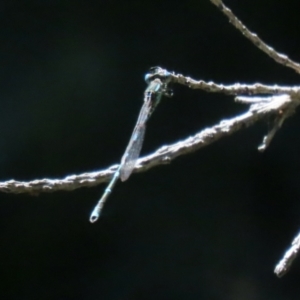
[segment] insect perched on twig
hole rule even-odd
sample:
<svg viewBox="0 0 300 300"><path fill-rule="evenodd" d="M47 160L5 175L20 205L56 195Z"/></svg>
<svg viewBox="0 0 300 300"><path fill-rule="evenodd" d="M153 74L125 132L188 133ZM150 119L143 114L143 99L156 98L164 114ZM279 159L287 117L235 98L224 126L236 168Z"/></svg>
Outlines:
<svg viewBox="0 0 300 300"><path fill-rule="evenodd" d="M95 207L90 217L90 222L94 222L98 220L102 208L116 183L119 178L123 181L127 180L131 174L134 168L142 147L146 128L146 124L155 109L159 103L163 95L168 97L172 97L172 91L168 88L168 84L170 81L170 73L159 67L152 67L149 72L145 76L145 80L148 85L144 93L144 102L139 114L136 124L125 152L122 157L120 165L114 174L110 182L101 198Z"/></svg>

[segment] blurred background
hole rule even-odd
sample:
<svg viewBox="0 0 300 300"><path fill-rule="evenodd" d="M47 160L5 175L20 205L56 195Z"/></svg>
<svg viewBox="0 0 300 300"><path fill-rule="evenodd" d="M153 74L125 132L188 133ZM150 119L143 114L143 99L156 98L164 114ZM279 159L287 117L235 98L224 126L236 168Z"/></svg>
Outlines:
<svg viewBox="0 0 300 300"><path fill-rule="evenodd" d="M127 182L118 184L106 205L101 219L93 225L88 222L90 213L105 188L105 184L72 192L59 192L37 196L0 194L0 299L109 299L231 299L235 300L262 299L300 299L300 257L286 277L278 279L272 270L300 228L300 161L299 114L286 121L265 153L259 153L257 149L268 129L268 122L262 122L189 155L180 157L170 164L154 168L144 173L133 175ZM103 169L119 162L128 142L142 104L145 86L144 75L151 66L159 66L194 78L226 84L238 82L289 85L299 85L299 76L293 70L280 66L256 48L228 23L227 19L209 0L163 1L83 1L33 0L25 1L3 0L0 5L0 181L58 178ZM222 120L246 111L248 107L234 103L233 97L191 90L186 87L174 86L174 97L164 99L150 119L141 156L148 154L163 145L174 143ZM226 0L227 4L246 25L274 48L300 62L299 10L300 4L298 0L246 0L242 1Z"/></svg>

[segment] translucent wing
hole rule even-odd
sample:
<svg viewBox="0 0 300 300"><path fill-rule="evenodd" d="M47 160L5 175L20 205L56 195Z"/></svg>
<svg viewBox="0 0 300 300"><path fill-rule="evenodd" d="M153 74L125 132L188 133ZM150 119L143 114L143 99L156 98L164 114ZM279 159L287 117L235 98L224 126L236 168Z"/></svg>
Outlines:
<svg viewBox="0 0 300 300"><path fill-rule="evenodd" d="M127 180L131 174L134 168L142 147L143 142L146 128L146 123L150 115L151 107L151 95L146 96L146 100L143 105L140 112L137 123L134 129L128 145L122 158L121 161L120 177L122 181Z"/></svg>
<svg viewBox="0 0 300 300"><path fill-rule="evenodd" d="M160 102L161 94L160 90L162 86L162 82L158 79L153 79L149 84L145 92L145 96L144 103L141 109L136 125L134 129L128 145L123 156L121 160L120 177L122 181L127 180L131 174L134 168L142 147L143 142L146 128L146 123L156 106Z"/></svg>

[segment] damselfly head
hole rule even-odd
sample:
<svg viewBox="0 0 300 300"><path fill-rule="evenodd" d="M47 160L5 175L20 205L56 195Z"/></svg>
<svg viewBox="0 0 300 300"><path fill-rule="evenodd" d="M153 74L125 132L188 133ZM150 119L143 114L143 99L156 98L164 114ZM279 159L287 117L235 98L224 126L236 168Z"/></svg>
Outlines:
<svg viewBox="0 0 300 300"><path fill-rule="evenodd" d="M147 84L149 84L153 75L149 73L148 72L145 76L145 80Z"/></svg>
<svg viewBox="0 0 300 300"><path fill-rule="evenodd" d="M157 78L161 79L162 82L166 82L167 83L169 81L171 73L170 73L164 69L158 66L156 66L150 68L148 73L145 76L145 80L147 84L151 83L149 82Z"/></svg>

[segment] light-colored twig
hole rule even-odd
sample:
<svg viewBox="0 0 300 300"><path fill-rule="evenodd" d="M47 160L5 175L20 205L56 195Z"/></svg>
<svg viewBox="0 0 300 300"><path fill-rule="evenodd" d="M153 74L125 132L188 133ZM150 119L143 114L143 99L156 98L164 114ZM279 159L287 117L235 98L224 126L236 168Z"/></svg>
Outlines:
<svg viewBox="0 0 300 300"><path fill-rule="evenodd" d="M273 121L273 126L266 136L264 138L262 143L258 148L258 150L262 152L265 151L270 144L276 133L281 127L286 119L292 115L295 111L295 107L291 106L290 106L283 110L279 109ZM281 99L279 98L291 97L288 95L273 95L275 96L261 97L251 97L239 96L235 98L235 101L238 102L245 104L251 104L250 110L251 109L258 109L261 107L263 107L271 102L276 104L276 98Z"/></svg>
<svg viewBox="0 0 300 300"><path fill-rule="evenodd" d="M240 95L269 94L290 94L288 95L298 94L300 90L300 86L286 86L270 85L266 85L258 83L252 84L242 84L238 83L231 85L227 85L219 84L212 82L206 82L202 80L197 81L189 77L185 76L181 74L177 74L170 72L170 81L174 83L184 85L190 88L195 89L199 89L203 90L207 92L215 92L222 93L228 95Z"/></svg>
<svg viewBox="0 0 300 300"><path fill-rule="evenodd" d="M228 17L230 22L247 38L257 47L278 63L293 69L298 73L300 73L300 64L292 60L287 56L278 52L263 41L254 33L249 30L233 13L229 8L225 6L222 0L209 0L215 5ZM293 114L297 105L296 106L290 105L285 108L286 109L279 108L275 117L272 128L264 138L262 144L257 148L261 151L264 151L269 145L275 134L279 130L286 118ZM285 254L282 260L277 265L274 271L279 278L287 273L290 268L300 249L300 232L294 240L290 249ZM273 101L272 97L237 97L235 101L247 104L251 104L252 110L256 107L267 105L268 106L270 100ZM267 91L269 89L262 89L263 91ZM288 95L283 95L283 99L285 96L290 97ZM273 95L277 94L279 93L275 92ZM287 93L291 96L293 94Z"/></svg>
<svg viewBox="0 0 300 300"><path fill-rule="evenodd" d="M277 276L280 277L284 276L290 269L292 264L298 253L300 249L300 233L298 233L298 234L294 239L291 246L285 253L283 257L280 261L276 266L274 271Z"/></svg>
<svg viewBox="0 0 300 300"><path fill-rule="evenodd" d="M276 50L269 46L263 41L254 33L249 30L233 13L229 8L225 6L221 0L209 0L216 6L228 17L230 22L247 38L257 47L278 63L290 68L294 70L298 73L300 73L300 64L290 59L287 55L279 53Z"/></svg>
<svg viewBox="0 0 300 300"><path fill-rule="evenodd" d="M273 122L273 126L266 136L264 138L262 143L258 148L258 149L260 152L264 152L270 144L276 133L281 127L286 119L294 113L294 110L290 110L288 109L285 111L280 111Z"/></svg>
<svg viewBox="0 0 300 300"><path fill-rule="evenodd" d="M263 105L252 107L245 113L231 119L221 121L219 124L203 130L193 136L186 139L170 145L163 146L153 153L139 159L135 167L134 172L142 172L156 166L170 163L176 157L190 153L208 145L241 129L245 128L270 115L275 114L280 110L283 110L289 107L295 107L300 103L297 98L291 99L290 97L276 96L273 100L268 102ZM84 187L91 187L110 180L119 165L115 165L103 171L87 173L76 175L68 176L63 179L48 179L36 180L28 182L23 182L12 180L4 182L0 182L0 191L10 193L29 193L34 194L42 192L52 192L60 190L69 191Z"/></svg>
<svg viewBox="0 0 300 300"><path fill-rule="evenodd" d="M235 99L236 102L244 104L252 104L259 103L259 104L272 101L275 98L272 96L253 97L245 96L237 96Z"/></svg>

